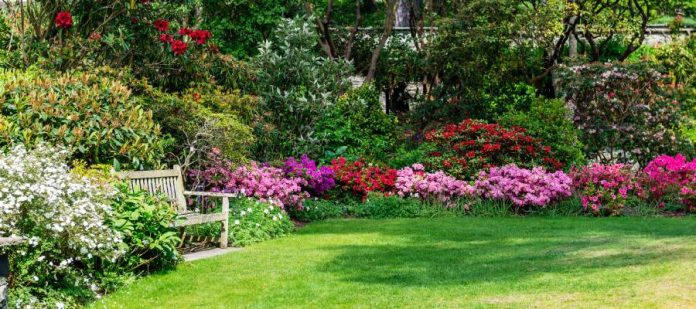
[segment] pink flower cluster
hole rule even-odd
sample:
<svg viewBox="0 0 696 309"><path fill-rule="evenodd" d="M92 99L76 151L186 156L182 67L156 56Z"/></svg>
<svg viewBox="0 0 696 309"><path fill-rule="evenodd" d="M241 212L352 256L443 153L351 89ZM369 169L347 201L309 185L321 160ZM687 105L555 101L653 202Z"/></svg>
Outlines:
<svg viewBox="0 0 696 309"><path fill-rule="evenodd" d="M256 162L252 162L249 166L241 166L232 172L224 187L225 192L241 193L246 196L254 197L262 201L271 203L284 209L289 207L302 208L302 202L310 195L301 189L305 179L294 177L286 177L282 169L257 164Z"/></svg>
<svg viewBox="0 0 696 309"><path fill-rule="evenodd" d="M574 186L580 196L582 204L585 209L590 209L593 213L598 214L606 212L611 215L619 214L624 205L630 191L638 195L642 195L642 190L637 181L635 175L631 171L629 166L622 164L602 165L604 164L593 164L591 165L573 169L572 174L574 181Z"/></svg>
<svg viewBox="0 0 696 309"><path fill-rule="evenodd" d="M425 173L423 164L414 164L410 167L407 167L397 171L397 176L395 184L396 193L402 197L410 196L425 199L431 199L443 202L447 202L454 198L472 196L474 192L474 188L465 181L459 180L447 175L442 171L438 171L433 173Z"/></svg>
<svg viewBox="0 0 696 309"><path fill-rule="evenodd" d="M647 164L643 171L645 176L644 185L651 197L660 201L663 206L666 201L680 201L689 210L696 210L696 159L689 161L681 154L677 154L676 156L660 155Z"/></svg>
<svg viewBox="0 0 696 309"><path fill-rule="evenodd" d="M475 183L476 192L483 197L504 200L510 200L515 205L519 207L524 206L538 206L545 207L551 203L572 196L572 179L562 171L550 173L541 167L537 167L530 169L520 168L513 164L500 167L493 167L487 172L481 171Z"/></svg>

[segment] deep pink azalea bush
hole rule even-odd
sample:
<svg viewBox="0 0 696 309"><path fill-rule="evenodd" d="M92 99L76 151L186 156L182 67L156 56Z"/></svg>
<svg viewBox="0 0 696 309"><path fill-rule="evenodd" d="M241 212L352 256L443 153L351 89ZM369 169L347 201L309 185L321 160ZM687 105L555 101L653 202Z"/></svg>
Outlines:
<svg viewBox="0 0 696 309"><path fill-rule="evenodd" d="M650 161L644 169L644 176L643 185L649 198L653 199L660 202L663 207L665 203L674 202L684 204L685 209L691 211L696 210L696 158L689 161L680 153L675 156L661 155Z"/></svg>
<svg viewBox="0 0 696 309"><path fill-rule="evenodd" d="M643 196L643 191L635 175L631 170L629 166L624 164L617 164L607 165L595 163L591 165L573 169L571 173L574 187L580 198L584 209L592 212L597 215L601 214L616 215L620 214L630 193L639 196Z"/></svg>
<svg viewBox="0 0 696 309"><path fill-rule="evenodd" d="M248 197L254 197L261 201L270 203L284 209L291 208L302 208L302 202L310 195L301 188L307 181L299 177L287 177L282 169L254 162L249 164L236 167L228 160L222 159L218 153L212 153L208 164L205 168L198 170L192 170L189 174L197 187L216 192L238 193Z"/></svg>
<svg viewBox="0 0 696 309"><path fill-rule="evenodd" d="M481 171L475 183L476 192L483 197L488 198L502 200L510 200L516 207L529 206L536 206L545 207L551 203L572 196L572 179L562 171L548 172L543 167L536 167L532 169L527 169L518 167L512 164L501 167L495 167L491 168L487 171Z"/></svg>
<svg viewBox="0 0 696 309"><path fill-rule="evenodd" d="M334 172L329 166L325 166L317 167L315 161L308 158L309 157L305 154L298 160L292 157L289 158L285 161L283 169L286 177L303 179L302 187L312 195L316 197L321 196L327 191L335 187Z"/></svg>
<svg viewBox="0 0 696 309"><path fill-rule="evenodd" d="M447 175L443 171L439 171L432 173L425 172L423 164L414 164L410 167L406 167L397 171L396 176L395 188L398 195L402 197L415 197L423 199L434 200L442 202L448 202L456 198L473 196L474 188L466 182Z"/></svg>

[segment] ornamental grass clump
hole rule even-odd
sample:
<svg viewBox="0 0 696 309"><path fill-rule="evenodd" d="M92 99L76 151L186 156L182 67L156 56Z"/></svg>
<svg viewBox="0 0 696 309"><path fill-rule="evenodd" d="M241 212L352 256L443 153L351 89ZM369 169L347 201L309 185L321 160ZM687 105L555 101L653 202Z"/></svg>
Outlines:
<svg viewBox="0 0 696 309"><path fill-rule="evenodd" d="M0 237L21 236L28 240L28 245L10 251L14 264L13 275L11 284L17 295L31 295L14 299L18 308L31 304L18 302L33 302L35 307L56 307L57 302L72 303L95 297L102 290L104 284L98 277L102 264L113 262L124 253L125 246L122 241L122 235L109 226L113 215L110 200L116 192L110 188L88 178L71 174L66 162L69 152L65 150L50 148L40 144L32 151L18 145L6 154L0 154Z"/></svg>
<svg viewBox="0 0 696 309"><path fill-rule="evenodd" d="M406 167L397 171L397 175L395 184L396 193L401 197L414 197L426 200L433 200L446 203L457 198L473 196L474 188L466 182L447 175L443 171L439 171L432 173L425 172L423 164L414 164L410 167Z"/></svg>
<svg viewBox="0 0 696 309"><path fill-rule="evenodd" d="M680 153L675 156L661 155L650 161L644 169L644 176L643 185L646 190L646 194L652 199L659 201L662 208L667 204L681 204L685 210L690 211L696 210L696 158L689 161Z"/></svg>
<svg viewBox="0 0 696 309"><path fill-rule="evenodd" d="M580 197L584 209L588 210L597 215L605 214L610 215L616 215L620 214L630 193L641 197L643 192L634 174L628 165L622 164L617 164L607 165L596 163L591 165L578 168L573 168L571 172L574 188Z"/></svg>
<svg viewBox="0 0 696 309"><path fill-rule="evenodd" d="M548 172L543 167L536 167L532 169L527 169L518 167L513 164L500 167L494 167L486 171L481 171L475 183L476 192L483 197L500 200L507 200L512 202L516 207L531 206L545 207L554 202L570 197L572 194L572 179L562 171Z"/></svg>
<svg viewBox="0 0 696 309"><path fill-rule="evenodd" d="M313 196L317 197L323 195L327 191L335 187L334 172L330 167L326 166L317 167L315 161L308 158L307 154L303 154L299 161L292 157L289 158L285 161L283 169L286 177L293 178L300 178L303 180L302 187Z"/></svg>

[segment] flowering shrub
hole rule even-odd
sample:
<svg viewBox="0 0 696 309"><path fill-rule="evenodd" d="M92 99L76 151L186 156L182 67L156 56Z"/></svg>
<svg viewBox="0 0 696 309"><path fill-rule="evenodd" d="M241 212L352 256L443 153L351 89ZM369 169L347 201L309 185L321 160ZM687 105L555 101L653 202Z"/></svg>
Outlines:
<svg viewBox="0 0 696 309"><path fill-rule="evenodd" d="M427 166L433 169L445 171L449 175L462 178L474 175L481 169L514 163L524 167L530 167L537 163L555 169L560 169L564 165L552 156L550 147L542 145L540 140L528 136L523 128L517 127L506 128L496 124L489 124L479 120L467 119L458 124L449 124L442 128L426 132L426 145L431 151L426 161Z"/></svg>
<svg viewBox="0 0 696 309"><path fill-rule="evenodd" d="M580 197L584 209L589 210L596 214L603 214L616 215L620 213L630 192L638 195L642 195L642 191L636 180L635 176L628 165L620 164L607 165L599 164L593 164L579 168L573 168L571 174L573 178L573 184Z"/></svg>
<svg viewBox="0 0 696 309"><path fill-rule="evenodd" d="M581 138L589 159L598 159L602 164L636 162L643 165L659 154L673 151L681 146L683 140L678 130L685 121L681 111L681 103L672 99L665 86L665 80L658 72L641 64L635 65L605 64L593 64L574 67L561 71L562 88L565 93L566 100L574 112L574 125L583 132Z"/></svg>
<svg viewBox="0 0 696 309"><path fill-rule="evenodd" d="M297 177L286 177L282 169L254 162L234 168L230 162L214 155L209 166L200 170L193 170L189 173L205 188L212 191L222 192L239 193L248 197L253 197L281 208L301 208L303 200L310 195L302 190L302 186L308 182L304 179Z"/></svg>
<svg viewBox="0 0 696 309"><path fill-rule="evenodd" d="M429 199L443 202L447 202L454 198L470 196L474 194L474 188L465 181L459 180L447 175L442 171L438 171L434 173L426 173L422 164L414 164L410 167L406 167L397 171L397 176L395 184L396 193L401 197L414 197L424 199Z"/></svg>
<svg viewBox="0 0 696 309"><path fill-rule="evenodd" d="M547 206L551 203L572 196L572 179L562 171L548 172L543 168L537 167L530 169L521 168L512 164L501 167L494 167L487 171L482 171L475 182L475 186L477 193L484 197L488 198L511 201L516 207L529 206L538 206L543 207Z"/></svg>
<svg viewBox="0 0 696 309"><path fill-rule="evenodd" d="M302 187L312 195L315 196L320 196L335 186L334 172L330 167L326 166L317 167L314 160L310 160L306 154L301 157L300 161L298 161L292 157L288 158L284 164L284 170L286 177L303 179Z"/></svg>
<svg viewBox="0 0 696 309"><path fill-rule="evenodd" d="M7 154L0 154L0 237L18 235L28 239L28 246L12 252L15 267L12 285L20 288L39 301L50 292L49 288L73 290L69 295L94 296L100 291L100 282L95 278L97 266L105 261L114 261L124 252L121 235L108 225L113 213L109 199L115 193L107 187L93 182L88 178L72 175L64 162L69 155L67 151L54 149L39 145L35 150L29 151L22 146L15 147ZM55 307L54 304L35 304L39 307Z"/></svg>
<svg viewBox="0 0 696 309"><path fill-rule="evenodd" d="M230 241L237 246L244 246L253 243L275 238L286 234L292 231L294 226L288 215L281 209L274 205L247 198L243 198L230 204L230 220L229 229Z"/></svg>
<svg viewBox="0 0 696 309"><path fill-rule="evenodd" d="M643 171L645 175L644 186L650 197L659 201L664 205L665 202L681 202L687 210L696 210L695 189L696 191L696 158L688 162L682 154L677 154L676 156L660 155L647 164Z"/></svg>
<svg viewBox="0 0 696 309"><path fill-rule="evenodd" d="M73 19L71 13L66 11L57 12L54 22L57 28L63 29L67 29L71 27L73 23Z"/></svg>
<svg viewBox="0 0 696 309"><path fill-rule="evenodd" d="M342 190L347 191L365 200L369 192L382 192L388 195L394 191L397 172L395 169L387 168L383 168L375 166L368 166L364 161L360 160L350 162L342 157L332 160L331 169L334 171L337 184Z"/></svg>

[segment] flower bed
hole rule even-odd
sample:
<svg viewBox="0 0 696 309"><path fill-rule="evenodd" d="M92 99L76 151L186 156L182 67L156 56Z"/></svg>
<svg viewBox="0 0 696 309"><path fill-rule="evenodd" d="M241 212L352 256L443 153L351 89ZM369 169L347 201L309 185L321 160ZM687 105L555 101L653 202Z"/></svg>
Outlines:
<svg viewBox="0 0 696 309"><path fill-rule="evenodd" d="M475 183L476 193L485 198L511 201L516 207L529 206L547 207L550 203L572 196L572 179L562 171L552 172L547 172L544 168L538 167L531 169L520 168L513 164L502 167L494 167L487 171L482 171L479 175Z"/></svg>

